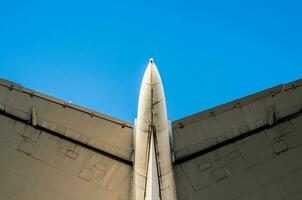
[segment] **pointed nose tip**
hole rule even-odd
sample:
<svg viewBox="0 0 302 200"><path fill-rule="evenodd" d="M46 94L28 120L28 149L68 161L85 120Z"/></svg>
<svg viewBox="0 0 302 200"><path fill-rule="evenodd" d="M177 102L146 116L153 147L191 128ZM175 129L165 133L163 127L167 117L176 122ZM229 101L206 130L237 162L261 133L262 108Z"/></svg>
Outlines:
<svg viewBox="0 0 302 200"><path fill-rule="evenodd" d="M155 59L151 58L149 59L149 63L146 69L144 74L143 83L149 83L147 84L153 83L151 84L157 83L161 81L159 73L157 68L154 62L154 60Z"/></svg>

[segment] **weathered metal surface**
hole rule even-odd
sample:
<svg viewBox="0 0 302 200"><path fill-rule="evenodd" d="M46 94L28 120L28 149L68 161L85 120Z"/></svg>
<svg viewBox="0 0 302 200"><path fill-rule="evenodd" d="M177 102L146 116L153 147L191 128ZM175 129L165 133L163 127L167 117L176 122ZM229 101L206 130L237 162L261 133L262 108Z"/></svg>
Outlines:
<svg viewBox="0 0 302 200"><path fill-rule="evenodd" d="M239 99L223 105L180 119L173 122L174 151L176 159L177 160L183 159L191 155L218 144L233 138L253 131L267 125L273 125L275 121L285 118L301 111L302 93L302 79L291 83L280 85L244 98Z"/></svg>
<svg viewBox="0 0 302 200"><path fill-rule="evenodd" d="M302 196L302 160L300 159L302 154L302 115L284 122L251 136L227 145L191 160L177 165L174 168L177 188L178 200L196 199L209 200L300 200Z"/></svg>
<svg viewBox="0 0 302 200"><path fill-rule="evenodd" d="M302 162L300 158L302 154L302 106L302 91L301 80L278 86L264 91L188 117L177 121L173 123L176 158L174 169L176 179L177 195L179 200L195 199L212 200L296 200L302 199Z"/></svg>
<svg viewBox="0 0 302 200"><path fill-rule="evenodd" d="M131 162L132 137L132 126L128 123L88 109L39 93L23 87L14 83L1 79L0 80L0 107L2 112L13 116L21 120L29 121L32 126L36 126L53 132L100 150L108 154L126 161L127 162Z"/></svg>
<svg viewBox="0 0 302 200"><path fill-rule="evenodd" d="M0 199L7 200L55 200L81 200L85 199L96 200L102 199L107 200L128 200L130 195L130 186L132 167L130 166L82 146L59 137L40 130L30 125L4 115L0 115Z"/></svg>
<svg viewBox="0 0 302 200"><path fill-rule="evenodd" d="M132 142L132 126L127 123L73 104L44 95L0 78L0 199L10 200L56 199L60 200L101 199L126 200L140 196L132 193L141 190L149 198L174 199L174 183L171 162L169 134L169 126L166 114L163 90L158 72L155 69L155 75L151 73L141 94L142 102L138 112L138 118L134 135L142 138L134 138L136 151L134 155L138 165L137 171L133 173L131 160ZM281 85L173 122L173 138L175 158L173 171L175 175L177 199L182 200L298 200L302 199L302 129L302 79L291 83ZM150 144L146 140L150 129L155 131ZM148 148L152 148L150 161L146 158ZM132 184L137 184L138 190L130 190ZM142 175L137 177L131 178L134 173ZM158 78L153 82L151 77Z"/></svg>

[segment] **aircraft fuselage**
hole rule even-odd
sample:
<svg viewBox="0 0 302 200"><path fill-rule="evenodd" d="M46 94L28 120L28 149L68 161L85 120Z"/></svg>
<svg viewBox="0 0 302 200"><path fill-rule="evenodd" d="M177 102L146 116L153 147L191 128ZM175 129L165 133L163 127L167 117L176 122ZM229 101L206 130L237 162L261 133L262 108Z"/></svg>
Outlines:
<svg viewBox="0 0 302 200"><path fill-rule="evenodd" d="M137 118L135 122L134 145L134 168L132 192L133 199L138 200L163 200L167 199L172 200L176 200L176 196L173 171L172 168L172 160L170 138L170 123L167 116L165 97L162 82L158 70L152 59L150 61L145 72L141 86L139 98Z"/></svg>

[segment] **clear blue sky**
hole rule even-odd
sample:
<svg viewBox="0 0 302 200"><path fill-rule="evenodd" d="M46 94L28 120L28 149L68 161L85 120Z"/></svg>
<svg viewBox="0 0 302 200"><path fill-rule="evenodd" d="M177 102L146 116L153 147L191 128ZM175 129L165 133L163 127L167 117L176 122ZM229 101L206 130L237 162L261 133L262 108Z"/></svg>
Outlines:
<svg viewBox="0 0 302 200"><path fill-rule="evenodd" d="M0 6L0 76L41 92L93 109L106 114L132 122L136 114L139 89L143 73L150 57L154 57L164 82L169 116L172 120L242 97L278 84L302 78L302 5L301 1L268 0L240 1L225 0L185 1L93 1L89 0L81 1L72 0L68 1L37 1L1 1Z"/></svg>

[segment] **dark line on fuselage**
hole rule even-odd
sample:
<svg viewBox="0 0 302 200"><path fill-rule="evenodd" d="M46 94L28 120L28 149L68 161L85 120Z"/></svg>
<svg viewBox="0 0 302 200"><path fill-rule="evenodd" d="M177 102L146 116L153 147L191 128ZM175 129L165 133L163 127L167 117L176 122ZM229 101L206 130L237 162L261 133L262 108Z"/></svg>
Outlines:
<svg viewBox="0 0 302 200"><path fill-rule="evenodd" d="M151 73L150 77L151 85L150 83L151 89L151 127L155 126L154 125L153 122L154 124L153 113L153 107L154 109L153 100L153 67L151 62L151 71L150 69Z"/></svg>
<svg viewBox="0 0 302 200"><path fill-rule="evenodd" d="M157 172L157 177L159 188L159 198L162 199L161 192L161 181L159 176L161 176L160 167L160 163L158 161L158 157L157 157L159 152L158 151L157 145L158 145L157 141L156 128L154 125L152 131L153 135L155 152L156 168Z"/></svg>
<svg viewBox="0 0 302 200"><path fill-rule="evenodd" d="M144 189L145 187L144 194L144 199L146 199L146 194L147 184L147 180L149 168L149 162L150 154L151 140L151 136L152 128L150 125L148 128L147 147L146 158L147 156L146 162L147 160L146 164L147 168L146 169L145 182L144 186L145 184Z"/></svg>
<svg viewBox="0 0 302 200"><path fill-rule="evenodd" d="M70 142L74 143L78 145L86 148L90 150L101 154L115 160L123 163L127 165L132 166L133 163L130 161L119 157L114 155L107 152L91 146L87 144L83 143L79 141L68 137L56 132L40 126L38 125L34 126L27 120L21 119L11 114L7 113L3 111L0 111L0 114L12 119L20 122L39 130L49 134L60 138Z"/></svg>
<svg viewBox="0 0 302 200"><path fill-rule="evenodd" d="M302 110L299 111L291 115L278 120L272 125L268 125L268 124L250 131L222 142L209 147L197 152L185 157L174 160L176 161L172 164L175 166L194 159L211 152L221 148L225 146L236 142L240 140L260 133L265 130L273 127L278 124L282 123L286 121L297 117L301 115L302 114Z"/></svg>

